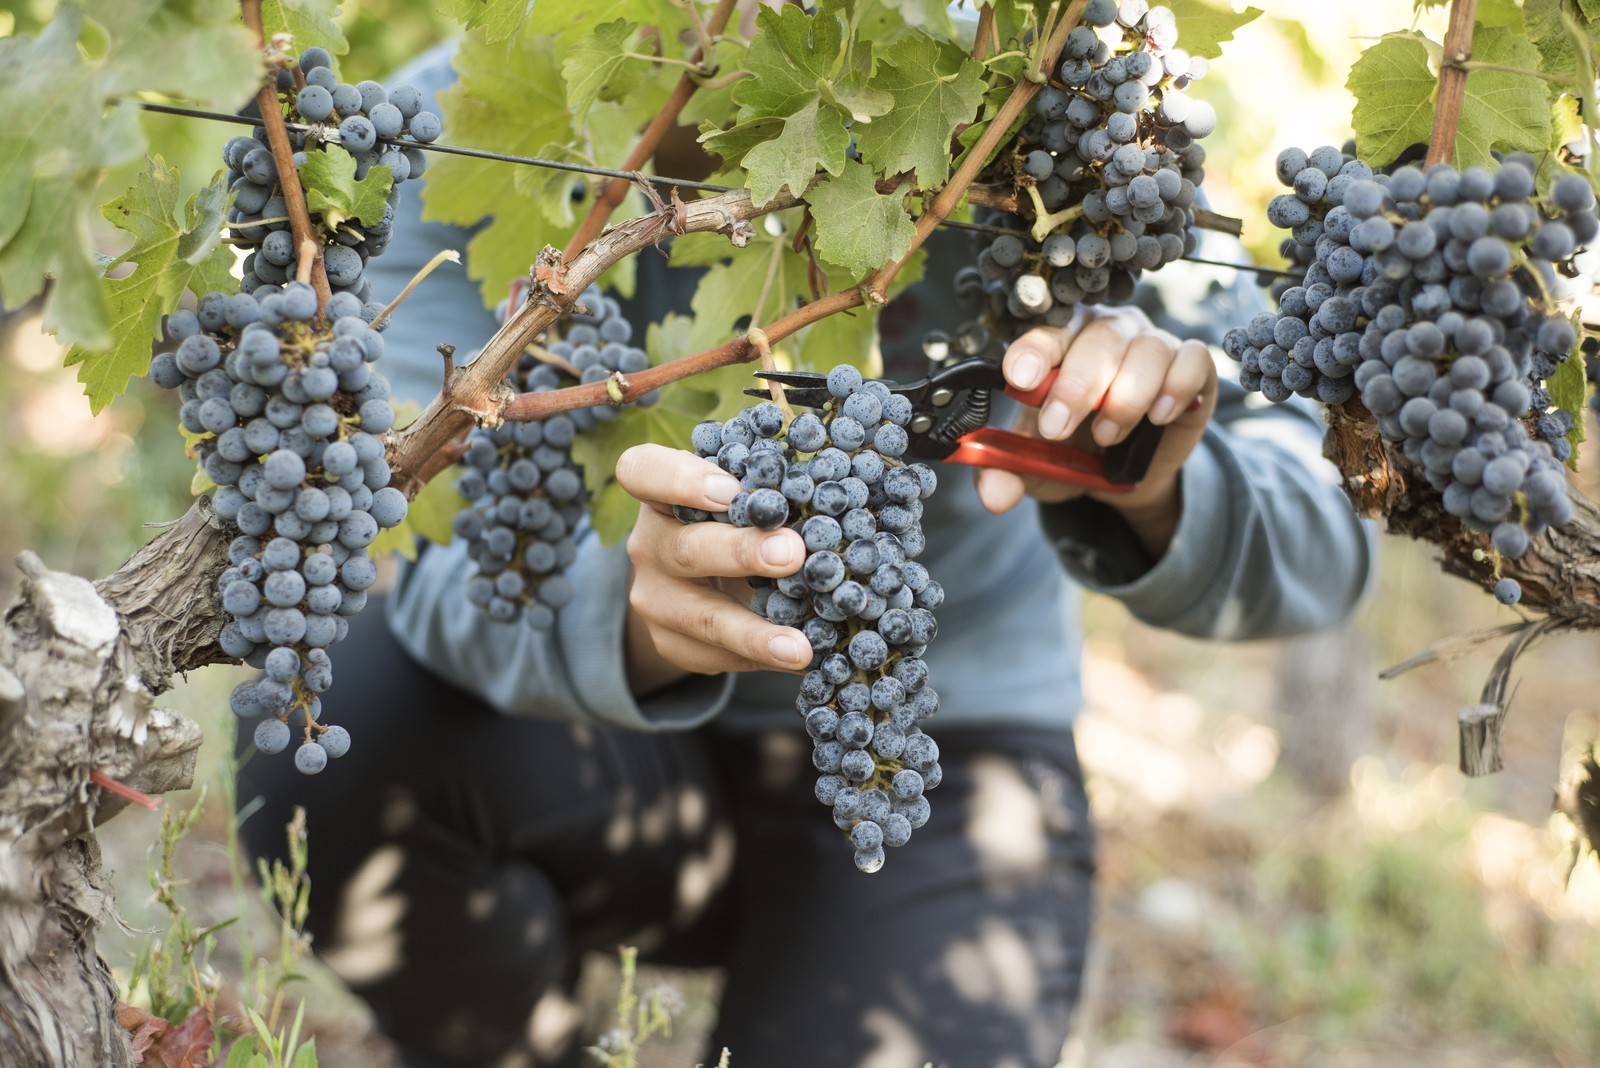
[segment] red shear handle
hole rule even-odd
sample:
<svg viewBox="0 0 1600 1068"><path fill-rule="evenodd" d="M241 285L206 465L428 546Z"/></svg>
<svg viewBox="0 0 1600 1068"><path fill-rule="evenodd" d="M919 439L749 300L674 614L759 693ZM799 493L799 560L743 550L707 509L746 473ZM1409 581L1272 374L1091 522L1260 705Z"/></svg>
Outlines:
<svg viewBox="0 0 1600 1068"><path fill-rule="evenodd" d="M961 436L955 449L943 462L990 467L1092 490L1116 493L1132 491L1136 484L1113 482L1105 476L1102 456L1074 447L993 428L982 428Z"/></svg>
<svg viewBox="0 0 1600 1068"><path fill-rule="evenodd" d="M1122 441L1098 454L1066 446L1038 442L1005 432L982 430L961 439L962 445L980 435L1004 433L1006 438L1033 442L1058 451L1045 454L1008 443L994 442L988 445L984 461L951 458L953 462L970 462L1109 492L1126 492L1143 478L1160 442L1164 430L1144 417ZM1038 408L1045 402L1060 370L1059 366L1050 371L1043 382L1030 391L1007 386L1004 393L1029 407ZM1056 466L1024 470L999 459L1007 450L1041 457L1035 462ZM1093 408L1098 411L1104 400L1102 396Z"/></svg>

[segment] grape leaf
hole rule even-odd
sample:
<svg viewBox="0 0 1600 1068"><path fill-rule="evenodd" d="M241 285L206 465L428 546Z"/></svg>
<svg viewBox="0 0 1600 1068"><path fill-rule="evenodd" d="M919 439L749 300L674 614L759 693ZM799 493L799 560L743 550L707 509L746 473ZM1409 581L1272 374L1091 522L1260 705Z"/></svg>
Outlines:
<svg viewBox="0 0 1600 1068"><path fill-rule="evenodd" d="M668 0L586 0L582 3L571 0L538 0L532 7L525 29L525 37L560 37L562 50L566 51L577 41L593 32L596 26L621 19L669 30L668 37L679 28L688 29L688 23L683 13Z"/></svg>
<svg viewBox="0 0 1600 1068"><path fill-rule="evenodd" d="M369 227L381 221L393 183L390 168L380 165L372 166L364 178L356 179L357 160L343 147L330 144L323 151L306 152L306 160L298 172L306 194L308 209L313 214L321 216L324 227L331 233L353 217Z"/></svg>
<svg viewBox="0 0 1600 1068"><path fill-rule="evenodd" d="M849 164L839 177L826 180L811 190L808 197L816 224L816 251L821 258L858 277L904 255L916 231L905 210L903 194L881 194L877 191L874 170L865 164Z"/></svg>
<svg viewBox="0 0 1600 1068"><path fill-rule="evenodd" d="M862 159L889 174L913 170L923 186L942 185L949 173L951 131L976 116L983 97L982 65L966 57L959 48L919 36L899 43L895 48L880 55L880 66L871 84L892 96L893 109L855 131Z"/></svg>
<svg viewBox="0 0 1600 1068"><path fill-rule="evenodd" d="M452 62L460 81L440 94L441 107L451 118L451 138L468 145L492 145L504 153L534 156L552 142L566 144L574 140L557 44L553 38L521 35L509 41L493 44L476 32L465 39ZM424 193L424 218L472 228L491 215L494 222L475 233L467 248L470 275L482 285L485 305L492 308L503 298L509 281L526 273L540 240L556 243L573 228L553 223L540 199L516 195L514 169L498 162L449 156L430 165Z"/></svg>
<svg viewBox="0 0 1600 1068"><path fill-rule="evenodd" d="M381 531L368 549L369 556L378 557L393 550L406 559L414 561L418 553L417 537L441 546L452 541L454 517L464 504L454 485L456 480L452 471L446 471L426 483L410 503L405 520L398 526Z"/></svg>
<svg viewBox="0 0 1600 1068"><path fill-rule="evenodd" d="M464 29L469 31L482 28L484 38L491 43L503 40L518 30L529 11L530 0L436 0L436 6L441 13L461 23ZM550 6L556 6L561 0L543 0Z"/></svg>
<svg viewBox="0 0 1600 1068"><path fill-rule="evenodd" d="M1476 21L1484 27L1505 28L1520 33L1525 31L1525 20L1521 0L1479 0L1475 15Z"/></svg>
<svg viewBox="0 0 1600 1068"><path fill-rule="evenodd" d="M754 76L738 83L732 98L741 105L740 120L761 116L789 116L820 96L819 83L833 81L832 68L844 48L843 27L832 14L806 15L797 6L785 6L778 12L762 7L758 16L759 30L751 45L744 67Z"/></svg>
<svg viewBox="0 0 1600 1068"><path fill-rule="evenodd" d="M626 90L633 80L628 75L639 70L638 64L625 55L638 24L619 19L597 26L592 33L573 44L562 66L567 85L567 100L580 126L586 121L590 107L610 88L613 96Z"/></svg>
<svg viewBox="0 0 1600 1068"><path fill-rule="evenodd" d="M1235 12L1228 0L1224 0L1220 5L1209 0L1164 0L1164 4L1173 11L1179 31L1179 46L1191 54L1213 59L1222 56L1224 44L1232 40L1234 32L1263 14L1262 9L1247 6L1243 12Z"/></svg>
<svg viewBox="0 0 1600 1068"><path fill-rule="evenodd" d="M213 289L232 292L238 284L231 276L233 252L219 240L229 196L225 175L219 172L208 187L188 200L180 219L177 210L180 186L178 173L155 156L133 186L103 209L104 216L117 227L133 235L133 244L110 265L136 264L134 271L124 277L104 280L100 286L110 313L115 346L101 353L79 345L70 348L64 364L79 366L78 377L96 414L123 392L130 377L143 375L149 369L152 343L160 336L160 317L176 309L186 288L198 295Z"/></svg>
<svg viewBox="0 0 1600 1068"><path fill-rule="evenodd" d="M704 125L699 140L706 150L719 156L727 166L741 165L749 153L756 147L777 135L785 127L784 119L776 117L759 117L735 125L727 130L722 130L709 122Z"/></svg>
<svg viewBox="0 0 1600 1068"><path fill-rule="evenodd" d="M833 175L840 174L846 162L850 136L833 108L823 109L819 100L814 100L805 107L782 120L784 129L778 136L758 144L744 156L743 165L749 171L748 184L752 200L758 204L768 203L787 186L797 197L802 195L819 168Z"/></svg>
<svg viewBox="0 0 1600 1068"><path fill-rule="evenodd" d="M53 282L45 309L45 327L67 343L105 349L111 342L90 231L102 176L110 169L139 159L144 147L137 106L127 97L135 91L152 90L186 97L202 107L232 110L248 92L259 66L226 5L194 5L175 0L130 0L126 3L97 5L94 48L78 46L87 26L78 5L62 2L53 21L35 37L0 37L0 113L19 119L0 124L0 304L18 308L42 292L47 275ZM186 56L185 63L170 62L172 55Z"/></svg>
<svg viewBox="0 0 1600 1068"><path fill-rule="evenodd" d="M1576 0L1579 8L1586 19L1592 19L1600 18L1600 0Z"/></svg>
<svg viewBox="0 0 1600 1068"><path fill-rule="evenodd" d="M1352 68L1345 87L1357 98L1352 117L1360 158L1375 167L1390 163L1412 144L1427 141L1432 130L1433 102L1436 79L1428 65L1428 54L1419 34L1391 34L1363 52Z"/></svg>
<svg viewBox="0 0 1600 1068"><path fill-rule="evenodd" d="M950 6L941 0L854 0L843 4L824 3L818 6L823 10L837 8L845 12L847 21L856 27L861 39L872 41L881 53L887 46L906 38L926 35L945 41L955 40L958 36L956 25L950 15ZM965 34L970 38L972 32L970 23Z"/></svg>
<svg viewBox="0 0 1600 1068"><path fill-rule="evenodd" d="M1548 91L1541 81L1521 74L1492 70L1473 70L1467 79L1455 151L1455 164L1462 168L1475 165L1493 166L1492 148L1518 149L1538 154L1549 142L1551 117ZM1537 69L1541 60L1537 48L1525 38L1509 32L1475 33L1473 60L1520 70Z"/></svg>
<svg viewBox="0 0 1600 1068"><path fill-rule="evenodd" d="M339 22L340 4L337 0L262 0L261 13L264 33L269 42L275 34L286 33L294 38L295 50L299 52L310 46L321 46L334 55L341 56L349 51L349 43ZM448 0L440 0L441 8ZM481 7L482 0L476 0Z"/></svg>

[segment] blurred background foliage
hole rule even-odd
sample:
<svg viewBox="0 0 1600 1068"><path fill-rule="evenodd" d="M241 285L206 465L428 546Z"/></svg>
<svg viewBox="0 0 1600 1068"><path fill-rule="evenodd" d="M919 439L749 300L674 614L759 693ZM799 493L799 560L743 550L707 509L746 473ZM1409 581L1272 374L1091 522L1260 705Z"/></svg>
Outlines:
<svg viewBox="0 0 1600 1068"><path fill-rule="evenodd" d="M1600 871L1591 855L1567 875L1568 827L1551 813L1552 789L1600 732L1600 661L1592 635L1564 636L1525 656L1508 725L1506 773L1469 782L1456 771L1455 709L1476 699L1493 649L1378 683L1375 672L1436 641L1511 618L1483 592L1441 574L1424 547L1386 538L1378 581L1357 619L1337 631L1291 642L1219 647L1146 630L1109 601L1089 605L1088 709L1078 731L1102 838L1101 916L1082 1021L1063 1063L1118 1068L1230 1064L1485 1066L1593 1064L1600 1041ZM0 319L0 561L31 547L52 566L88 576L104 574L186 506L192 465L182 454L171 397L141 382L96 419L27 308ZM1271 265L1279 236L1263 219L1279 148L1342 142L1350 132L1344 77L1360 50L1383 33L1416 25L1409 0L1255 0L1267 14L1239 32L1198 92L1218 107L1220 133L1211 141L1207 188L1217 210L1244 218L1248 255ZM428 0L369 0L346 5L347 78L379 77L451 31ZM237 911L225 849L227 819L216 792L181 858L199 919L212 923ZM158 818L132 809L102 833L130 928L159 928L143 877ZM389 1064L331 978L313 970L315 1021L325 1065ZM147 114L151 138L192 189L209 179L228 128ZM231 734L225 699L236 672L215 668L183 681L169 701L204 724L210 739L198 778L215 777ZM682 1027L644 1063L690 1065L709 1020L716 976L658 972L690 993ZM54 4L0 0L0 36L37 29ZM101 949L123 975L140 937L107 927ZM603 1028L614 965L593 962L595 1029ZM1580 483L1599 496L1593 432ZM15 593L15 571L0 566L0 604ZM1420 25L1438 40L1444 13L1434 11ZM122 188L132 175L110 175L107 190Z"/></svg>

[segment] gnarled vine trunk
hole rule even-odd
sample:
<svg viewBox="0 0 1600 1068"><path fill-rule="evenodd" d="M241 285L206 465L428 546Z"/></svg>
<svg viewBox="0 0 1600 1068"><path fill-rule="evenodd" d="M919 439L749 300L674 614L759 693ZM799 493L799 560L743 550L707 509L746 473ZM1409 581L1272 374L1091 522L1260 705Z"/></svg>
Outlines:
<svg viewBox="0 0 1600 1068"><path fill-rule="evenodd" d="M212 591L225 561L222 538L198 506L99 584L49 570L30 552L18 559L25 580L0 629L0 1048L6 1068L79 1068L132 1065L129 1038L116 1021L117 990L109 969L95 951L95 930L112 904L93 828L129 803L90 780L94 773L151 795L191 785L201 733L197 724L154 703L174 671L219 661L220 608Z"/></svg>

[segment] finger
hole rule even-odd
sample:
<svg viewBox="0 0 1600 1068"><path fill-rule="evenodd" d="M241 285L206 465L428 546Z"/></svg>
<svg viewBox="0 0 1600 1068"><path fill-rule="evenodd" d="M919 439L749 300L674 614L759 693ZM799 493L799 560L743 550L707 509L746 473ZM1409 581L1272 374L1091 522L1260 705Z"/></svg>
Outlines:
<svg viewBox="0 0 1600 1068"><path fill-rule="evenodd" d="M993 514L1003 514L1019 504L1026 493L1026 485L1022 477L1011 472L993 468L979 468L976 475L978 496L983 506Z"/></svg>
<svg viewBox="0 0 1600 1068"><path fill-rule="evenodd" d="M1077 316L1067 327L1035 327L1015 340L1007 349L1002 361L1002 370L1008 384L1013 388L1026 391L1038 387L1045 379L1050 369L1059 364L1068 346L1080 331L1085 320L1083 316Z"/></svg>
<svg viewBox="0 0 1600 1068"><path fill-rule="evenodd" d="M1217 371L1209 349L1201 341L1187 340L1182 343L1168 371L1159 396L1149 412L1152 423L1166 425L1192 409L1197 401L1201 401L1214 389Z"/></svg>
<svg viewBox="0 0 1600 1068"><path fill-rule="evenodd" d="M1060 371L1039 414L1039 432L1046 439L1062 440L1070 436L1101 400L1118 372L1129 344L1139 332L1138 323L1120 316L1096 318L1068 342L1064 352Z"/></svg>
<svg viewBox="0 0 1600 1068"><path fill-rule="evenodd" d="M1092 426L1092 438L1102 449L1120 441L1145 415L1158 398L1178 349L1176 337L1160 332L1139 335L1129 343Z"/></svg>
<svg viewBox="0 0 1600 1068"><path fill-rule="evenodd" d="M617 480L631 496L665 510L674 505L683 505L710 511L724 511L741 488L737 479L723 471L710 461L684 451L653 444L644 444L629 448L618 459L615 470Z"/></svg>
<svg viewBox="0 0 1600 1068"><path fill-rule="evenodd" d="M810 664L812 650L802 631L774 625L730 597L693 582L640 576L629 592L631 610L651 624L651 636L661 654L689 670L708 671L765 669L800 670Z"/></svg>
<svg viewBox="0 0 1600 1068"><path fill-rule="evenodd" d="M643 515L628 543L628 552L637 570L656 570L676 578L741 577L760 575L776 578L792 574L805 562L805 546L800 534L786 528L769 531L714 522L681 523L659 516L651 523Z"/></svg>

